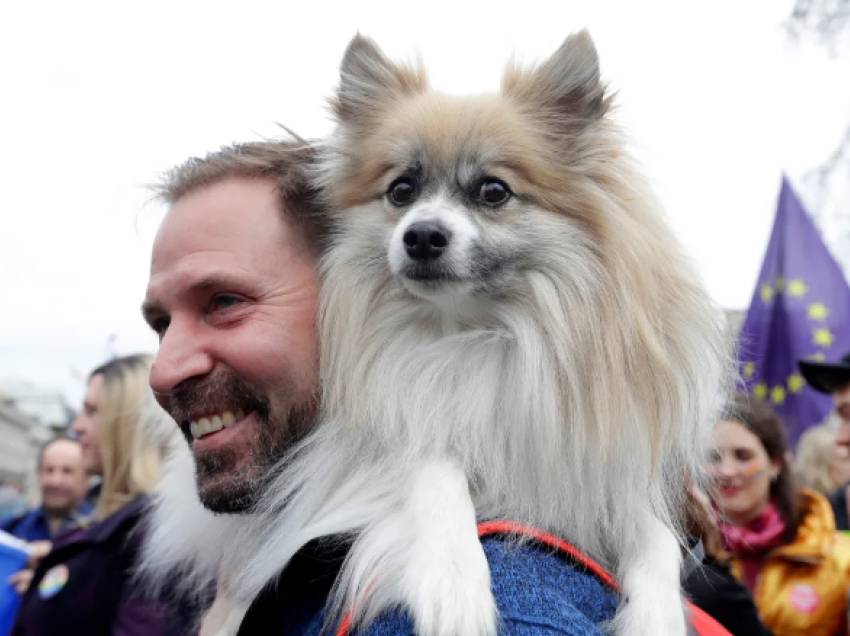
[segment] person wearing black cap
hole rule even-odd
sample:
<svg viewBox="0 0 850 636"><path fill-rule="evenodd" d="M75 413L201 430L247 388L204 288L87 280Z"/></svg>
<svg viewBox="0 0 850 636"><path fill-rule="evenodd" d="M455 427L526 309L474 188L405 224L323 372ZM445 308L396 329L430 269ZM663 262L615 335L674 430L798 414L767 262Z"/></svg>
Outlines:
<svg viewBox="0 0 850 636"><path fill-rule="evenodd" d="M836 362L819 362L808 360L800 361L799 366L802 374L806 381L813 389L832 396L836 412L841 420L835 439L836 450L843 457L850 457L850 352ZM850 516L848 512L850 500L850 483L838 489L830 495L829 500L834 510L837 530L850 531Z"/></svg>

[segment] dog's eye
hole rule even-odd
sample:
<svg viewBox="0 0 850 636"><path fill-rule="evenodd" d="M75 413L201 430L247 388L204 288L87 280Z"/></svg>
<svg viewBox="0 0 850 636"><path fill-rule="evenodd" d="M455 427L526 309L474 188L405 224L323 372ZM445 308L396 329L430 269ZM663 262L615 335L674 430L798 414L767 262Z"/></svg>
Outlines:
<svg viewBox="0 0 850 636"><path fill-rule="evenodd" d="M496 207L501 205L508 201L512 194L507 185L501 181L496 179L489 179L482 182L480 188L478 195L480 200L486 205Z"/></svg>
<svg viewBox="0 0 850 636"><path fill-rule="evenodd" d="M395 180L390 186L387 192L387 196L392 204L398 206L403 206L412 202L416 193L415 182L409 177L402 177Z"/></svg>

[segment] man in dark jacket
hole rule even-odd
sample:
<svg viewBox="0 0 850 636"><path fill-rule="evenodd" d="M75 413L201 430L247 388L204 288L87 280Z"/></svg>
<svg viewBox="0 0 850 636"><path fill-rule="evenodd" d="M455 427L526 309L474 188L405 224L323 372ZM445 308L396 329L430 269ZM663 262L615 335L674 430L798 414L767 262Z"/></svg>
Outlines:
<svg viewBox="0 0 850 636"><path fill-rule="evenodd" d="M834 362L800 361L799 366L805 379L813 389L832 396L835 409L840 421L835 443L844 456L850 456L850 352L838 361ZM850 531L850 518L848 518L848 500L850 496L850 485L844 485L833 492L829 498L835 514L836 528L841 531Z"/></svg>

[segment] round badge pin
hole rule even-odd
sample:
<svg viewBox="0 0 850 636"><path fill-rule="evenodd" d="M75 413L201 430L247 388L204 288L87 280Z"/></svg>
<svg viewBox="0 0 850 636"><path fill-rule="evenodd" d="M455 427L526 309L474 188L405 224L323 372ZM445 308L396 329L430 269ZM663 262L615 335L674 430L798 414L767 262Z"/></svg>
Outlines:
<svg viewBox="0 0 850 636"><path fill-rule="evenodd" d="M812 586L804 584L798 584L791 589L790 594L790 601L792 606L798 611L805 614L810 614L816 611L820 605L820 596Z"/></svg>
<svg viewBox="0 0 850 636"><path fill-rule="evenodd" d="M69 576L69 571L66 565L62 564L51 568L45 575L38 587L38 593L41 599L48 599L56 595L64 587L68 580Z"/></svg>

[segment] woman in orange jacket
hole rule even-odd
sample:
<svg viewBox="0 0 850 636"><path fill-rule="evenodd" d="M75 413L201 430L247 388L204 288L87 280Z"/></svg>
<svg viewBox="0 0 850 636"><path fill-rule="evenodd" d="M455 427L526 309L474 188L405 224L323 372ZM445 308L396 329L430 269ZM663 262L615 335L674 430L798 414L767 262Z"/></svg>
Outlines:
<svg viewBox="0 0 850 636"><path fill-rule="evenodd" d="M718 450L712 461L716 502L722 514L721 528L723 548L717 556L730 564L733 574L751 590L763 621L777 636L830 636L847 634L848 589L850 585L850 539L837 533L831 507L823 496L813 491L795 489L788 459L788 446L781 421L771 409L747 395L739 395L734 399L726 419L718 423L715 432Z"/></svg>

